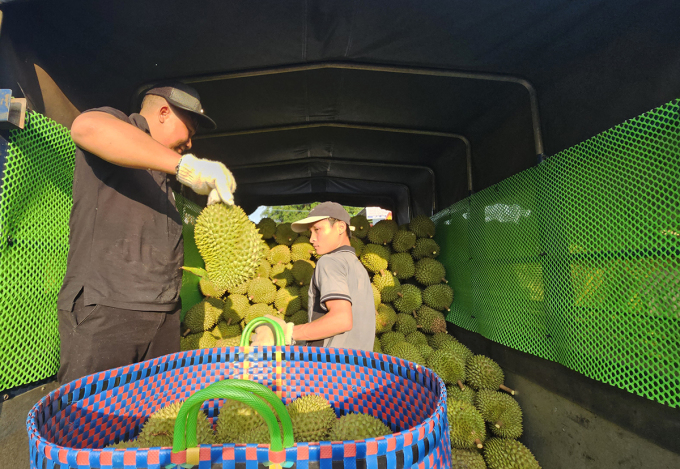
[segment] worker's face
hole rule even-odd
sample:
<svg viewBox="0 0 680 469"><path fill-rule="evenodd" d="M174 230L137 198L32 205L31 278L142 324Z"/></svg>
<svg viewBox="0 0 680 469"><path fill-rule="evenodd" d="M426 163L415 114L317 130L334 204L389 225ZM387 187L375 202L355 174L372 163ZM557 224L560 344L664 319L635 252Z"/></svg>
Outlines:
<svg viewBox="0 0 680 469"><path fill-rule="evenodd" d="M311 235L310 240L315 249L317 254L322 255L332 251L344 244L346 227L345 223L341 221L336 221L334 225L331 225L328 219L324 219L317 222L313 225L310 228Z"/></svg>
<svg viewBox="0 0 680 469"><path fill-rule="evenodd" d="M185 153L192 147L192 143L191 139L196 131L196 121L190 113L169 104L161 106L158 110L158 125L155 130L153 138L163 145L181 154Z"/></svg>

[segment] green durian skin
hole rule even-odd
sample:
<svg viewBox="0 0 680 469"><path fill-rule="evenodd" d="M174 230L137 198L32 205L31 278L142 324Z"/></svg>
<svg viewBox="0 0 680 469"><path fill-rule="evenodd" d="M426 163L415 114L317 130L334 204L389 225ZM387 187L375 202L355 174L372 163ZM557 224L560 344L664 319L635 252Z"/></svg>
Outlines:
<svg viewBox="0 0 680 469"><path fill-rule="evenodd" d="M435 224L428 216L420 215L413 218L409 224L410 231L414 232L418 238L433 238L435 234Z"/></svg>
<svg viewBox="0 0 680 469"><path fill-rule="evenodd" d="M229 325L227 321L221 320L210 333L217 339L224 339L233 337L240 336L242 331L241 327L238 322L234 324Z"/></svg>
<svg viewBox="0 0 680 469"><path fill-rule="evenodd" d="M300 235L293 231L291 227L291 223L280 223L277 227L274 236L275 240L281 245L291 246L296 239Z"/></svg>
<svg viewBox="0 0 680 469"><path fill-rule="evenodd" d="M255 276L256 269L264 257L264 253L261 234L240 207L218 203L205 207L198 216L195 226L195 240L199 251L205 263L209 278L217 290L228 290Z"/></svg>
<svg viewBox="0 0 680 469"><path fill-rule="evenodd" d="M272 238L276 231L276 222L270 218L266 217L260 220L257 225L256 225L261 235L264 240L268 240Z"/></svg>
<svg viewBox="0 0 680 469"><path fill-rule="evenodd" d="M256 276L259 277L263 278L267 278L270 276L271 268L272 268L270 263L265 259L263 259L263 260L258 267L256 272Z"/></svg>
<svg viewBox="0 0 680 469"><path fill-rule="evenodd" d="M216 425L216 437L217 443L221 444L238 443L243 435L262 425L266 425L264 418L255 410L249 406L239 401L233 400L225 400L224 404L221 406Z"/></svg>
<svg viewBox="0 0 680 469"><path fill-rule="evenodd" d="M371 287L373 295L374 301L374 305L376 309L382 302L382 298L380 292L377 287L373 284L371 284Z"/></svg>
<svg viewBox="0 0 680 469"><path fill-rule="evenodd" d="M500 386L504 381L504 374L500 366L493 360L483 355L474 355L467 360L467 382L473 387L478 390L498 390Z"/></svg>
<svg viewBox="0 0 680 469"><path fill-rule="evenodd" d="M392 430L380 420L367 414L350 413L341 417L334 423L329 435L329 441L349 441L362 440L392 434Z"/></svg>
<svg viewBox="0 0 680 469"><path fill-rule="evenodd" d="M394 235L392 242L392 247L395 252L399 253L406 252L412 249L416 244L416 236L413 232L409 231L405 231L399 230Z"/></svg>
<svg viewBox="0 0 680 469"><path fill-rule="evenodd" d="M218 289L213 282L206 278L201 278L199 281L199 287L203 295L207 297L220 298L226 293L226 289Z"/></svg>
<svg viewBox="0 0 680 469"><path fill-rule="evenodd" d="M396 322L397 314L391 306L380 303L376 309L376 333L379 334L390 331Z"/></svg>
<svg viewBox="0 0 680 469"><path fill-rule="evenodd" d="M435 285L441 283L445 279L446 271L443 265L437 260L429 258L425 258L418 261L415 265L415 277L418 282L425 286Z"/></svg>
<svg viewBox="0 0 680 469"><path fill-rule="evenodd" d="M294 438L296 442L311 442L326 441L330 431L337 417L331 405L323 396L311 394L295 399L286 406L292 421L293 426Z"/></svg>
<svg viewBox="0 0 680 469"><path fill-rule="evenodd" d="M471 449L476 448L475 439L479 439L483 444L486 438L486 428L485 423L481 415L474 406L465 402L453 400L449 397L447 400L447 413L451 443L452 448L467 449Z"/></svg>
<svg viewBox="0 0 680 469"><path fill-rule="evenodd" d="M458 381L464 382L466 377L466 371L464 363L459 360L453 353L447 350L436 350L427 358L427 366L440 376L446 384L452 384Z"/></svg>
<svg viewBox="0 0 680 469"><path fill-rule="evenodd" d="M489 469L541 469L541 467L536 459L529 449L521 443L512 439L491 438L485 443L484 454L484 458Z"/></svg>
<svg viewBox="0 0 680 469"><path fill-rule="evenodd" d="M172 447L175 422L183 401L176 401L163 407L152 414L142 427L139 435L136 440L136 446L141 448L150 447ZM197 440L199 444L215 444L216 440L212 427L205 414L201 411L199 411L197 422Z"/></svg>
<svg viewBox="0 0 680 469"><path fill-rule="evenodd" d="M290 263L291 259L291 252L290 248L286 245L281 244L271 248L267 256L267 261L273 266L280 264L286 264Z"/></svg>
<svg viewBox="0 0 680 469"><path fill-rule="evenodd" d="M453 301L454 293L452 288L446 284L435 284L437 285L428 286L423 292L422 296L424 304L438 311L448 311Z"/></svg>
<svg viewBox="0 0 680 469"><path fill-rule="evenodd" d="M401 293L401 284L398 278L397 278L388 270L381 270L373 275L372 283L377 287L380 292L382 301L386 303L392 302L397 298L399 293Z"/></svg>
<svg viewBox="0 0 680 469"><path fill-rule="evenodd" d="M463 390L456 384L451 384L446 386L447 392L448 397L454 400L462 401L475 406L475 400L477 393L472 387L468 386L464 386Z"/></svg>
<svg viewBox="0 0 680 469"><path fill-rule="evenodd" d="M360 239L363 239L367 237L370 225L366 217L361 215L358 215L350 218L350 225L354 227L353 235Z"/></svg>
<svg viewBox="0 0 680 469"><path fill-rule="evenodd" d="M487 469L487 466L483 457L477 450L471 450L452 448L451 451L451 469Z"/></svg>
<svg viewBox="0 0 680 469"><path fill-rule="evenodd" d="M306 311L308 310L309 288L304 287L299 289L299 295L301 303L301 309L305 310Z"/></svg>
<svg viewBox="0 0 680 469"><path fill-rule="evenodd" d="M365 246L364 251L360 258L363 265L371 272L375 273L385 269L388 267L388 261L390 257L388 248L375 244L369 244Z"/></svg>
<svg viewBox="0 0 680 469"><path fill-rule="evenodd" d="M419 260L425 258L430 258L434 259L438 257L441 252L439 245L433 239L425 238L419 238L415 243L415 245L411 251L411 254L415 260Z"/></svg>
<svg viewBox="0 0 680 469"><path fill-rule="evenodd" d="M291 251L291 261L304 260L311 260L312 256L315 252L315 250L308 237L304 236L299 236L293 243L290 249Z"/></svg>
<svg viewBox="0 0 680 469"><path fill-rule="evenodd" d="M293 276L299 286L305 285L309 285L311 281L315 268L315 263L310 260L298 260L293 263L291 270Z"/></svg>
<svg viewBox="0 0 680 469"><path fill-rule="evenodd" d="M391 331L385 333L380 336L381 347L384 353L390 354L390 348L400 342L405 342L405 336L399 332Z"/></svg>
<svg viewBox="0 0 680 469"><path fill-rule="evenodd" d="M383 352L382 348L381 343L378 337L376 337L374 341L373 352L382 354Z"/></svg>
<svg viewBox="0 0 680 469"><path fill-rule="evenodd" d="M403 296L394 300L393 304L396 310L402 313L411 313L417 310L422 304L421 290L416 286L408 284L403 284L401 292Z"/></svg>
<svg viewBox="0 0 680 469"><path fill-rule="evenodd" d="M272 281L279 289L284 288L288 286L293 286L295 280L291 271L291 264L277 264L272 267L270 273L270 277Z"/></svg>
<svg viewBox="0 0 680 469"><path fill-rule="evenodd" d="M184 325L191 330L191 333L196 333L212 329L218 322L224 310L224 302L216 298L206 297L206 298L188 310L184 318Z"/></svg>
<svg viewBox="0 0 680 469"><path fill-rule="evenodd" d="M457 341L448 341L440 344L439 350L447 350L451 351L458 360L465 364L466 364L470 357L474 356L473 355L472 351L465 345Z"/></svg>
<svg viewBox="0 0 680 469"><path fill-rule="evenodd" d="M409 314L405 313L399 313L396 318L395 327L394 325L396 331L401 333L405 336L417 331L417 327L415 318Z"/></svg>
<svg viewBox="0 0 680 469"><path fill-rule="evenodd" d="M405 253L395 253L390 256L389 261L389 267L391 272L400 280L405 280L411 278L415 273L415 266L412 258L409 253L403 252Z"/></svg>
<svg viewBox="0 0 680 469"><path fill-rule="evenodd" d="M398 343L391 347L389 354L396 357L413 362L422 366L426 366L426 361L419 352L416 346L405 341Z"/></svg>
<svg viewBox="0 0 680 469"><path fill-rule="evenodd" d="M274 309L271 305L263 304L260 303L251 305L245 315L244 320L245 324L247 324L253 320L259 317L263 317L267 315L275 315L276 311Z"/></svg>
<svg viewBox="0 0 680 469"><path fill-rule="evenodd" d="M475 405L485 420L490 424L489 426L494 435L504 438L518 439L523 433L522 417L522 412L520 407L516 400L510 395L502 392L487 390L481 390L476 394Z"/></svg>
<svg viewBox="0 0 680 469"><path fill-rule="evenodd" d="M269 278L258 277L252 280L251 281L248 288L248 297L253 303L270 304L274 302L277 290L276 287Z"/></svg>
<svg viewBox="0 0 680 469"><path fill-rule="evenodd" d="M419 343L415 345L421 355L425 360L426 362L429 357L434 351L430 346L426 344Z"/></svg>
<svg viewBox="0 0 680 469"><path fill-rule="evenodd" d="M416 312L416 319L419 329L430 334L439 333L443 333L447 331L446 320L443 314L423 304Z"/></svg>
<svg viewBox="0 0 680 469"><path fill-rule="evenodd" d="M199 349L207 348L211 348L215 347L216 339L213 334L209 331L204 331L199 333L193 334L189 334L188 336L180 338L180 351Z"/></svg>
<svg viewBox="0 0 680 469"><path fill-rule="evenodd" d="M416 345L422 344L423 345L428 345L427 336L420 331L416 330L409 334L405 334L406 340L409 343Z"/></svg>
<svg viewBox="0 0 680 469"><path fill-rule="evenodd" d="M353 235L351 239L350 237L350 245L355 249L355 253L357 257L360 257L364 251L365 245L360 239L354 236Z"/></svg>
<svg viewBox="0 0 680 469"><path fill-rule="evenodd" d="M241 336L237 336L233 337L224 339L218 339L215 344L216 349L217 348L228 347L238 347L240 344Z"/></svg>
<svg viewBox="0 0 680 469"><path fill-rule="evenodd" d="M385 245L389 244L392 240L394 235L397 230L396 224L390 220L381 220L373 226L368 230L368 238L371 243L381 245Z"/></svg>
<svg viewBox="0 0 680 469"><path fill-rule="evenodd" d="M301 309L301 301L299 295L299 288L291 286L279 289L277 292L274 304L277 311L283 311L284 315L290 315Z"/></svg>
<svg viewBox="0 0 680 469"><path fill-rule="evenodd" d="M298 311L289 316L289 317L286 322L291 322L296 325L300 325L308 323L308 314L306 310L302 309Z"/></svg>
<svg viewBox="0 0 680 469"><path fill-rule="evenodd" d="M250 278L242 283L227 289L227 291L230 295L235 294L245 295L247 292L248 287L250 282Z"/></svg>
<svg viewBox="0 0 680 469"><path fill-rule="evenodd" d="M248 299L245 295L235 294L231 294L224 300L224 304L223 319L228 320L228 318L235 316L239 317L241 320L244 318L247 311L250 306L250 303Z"/></svg>
<svg viewBox="0 0 680 469"><path fill-rule="evenodd" d="M428 342L431 347L436 350L439 350L445 343L450 342L459 342L454 337L447 333L436 333L428 337Z"/></svg>

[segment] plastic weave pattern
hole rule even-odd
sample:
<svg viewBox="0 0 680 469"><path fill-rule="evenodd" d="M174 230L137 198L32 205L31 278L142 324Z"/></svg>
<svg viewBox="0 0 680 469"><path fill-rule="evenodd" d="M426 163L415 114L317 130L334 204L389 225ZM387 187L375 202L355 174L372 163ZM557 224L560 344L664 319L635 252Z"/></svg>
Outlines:
<svg viewBox="0 0 680 469"><path fill-rule="evenodd" d="M437 237L455 297L448 320L494 341L562 364L585 375L675 408L680 406L680 222L680 100L676 100L615 127L554 156L538 166L518 174L457 203L436 215Z"/></svg>
<svg viewBox="0 0 680 469"><path fill-rule="evenodd" d="M31 383L56 374L59 364L59 338L57 326L56 301L65 271L68 251L68 222L72 201L72 185L75 146L66 128L36 112L29 112L24 130L11 130L2 171L0 214L0 390Z"/></svg>
<svg viewBox="0 0 680 469"><path fill-rule="evenodd" d="M450 468L450 443L446 413L446 392L444 384L431 370L394 357L356 350L303 347L258 347L262 357L257 366L274 366L275 352L281 352L286 373L298 376L283 403L309 393L325 395L339 416L353 411L370 414L386 422L395 433L384 437L342 442L299 443L286 450L286 461L295 461L295 468L327 467L404 468L433 469ZM187 397L214 382L240 374L247 354L239 348L217 348L188 351L88 376L65 385L49 394L33 407L27 421L32 469L139 468L160 469L171 463L171 448L131 449L103 449L105 445L134 438L149 415L164 405ZM262 467L269 460L268 445L225 444L221 445L200 445L200 467L253 469ZM214 399L204 403L203 409L214 424L223 400ZM275 390L275 383L268 379L272 371L252 374L251 378Z"/></svg>

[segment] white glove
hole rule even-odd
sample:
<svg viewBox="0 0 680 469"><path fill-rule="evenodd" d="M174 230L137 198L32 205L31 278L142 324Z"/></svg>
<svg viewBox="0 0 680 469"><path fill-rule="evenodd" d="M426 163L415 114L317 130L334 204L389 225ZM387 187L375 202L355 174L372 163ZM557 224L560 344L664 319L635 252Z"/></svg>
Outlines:
<svg viewBox="0 0 680 469"><path fill-rule="evenodd" d="M208 195L208 205L221 202L231 205L235 204L234 203L233 193L236 189L236 182L231 172L227 169L225 165L219 162L196 158L193 154L185 154L181 158L178 164L177 177L178 181L194 190L197 194Z"/></svg>
<svg viewBox="0 0 680 469"><path fill-rule="evenodd" d="M274 335L271 327L265 324L256 328L254 332L251 336L251 345L268 346L275 345ZM267 315L265 317L274 320L282 327L284 334L285 345L291 345L294 325L291 321L287 323L281 319L271 315Z"/></svg>

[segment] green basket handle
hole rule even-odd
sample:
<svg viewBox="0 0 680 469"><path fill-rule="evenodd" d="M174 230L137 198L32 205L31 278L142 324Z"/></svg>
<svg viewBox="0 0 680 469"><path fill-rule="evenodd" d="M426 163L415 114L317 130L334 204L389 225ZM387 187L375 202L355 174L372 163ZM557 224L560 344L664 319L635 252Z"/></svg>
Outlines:
<svg viewBox="0 0 680 469"><path fill-rule="evenodd" d="M278 322L266 317L259 317L250 321L245 328L241 337L240 347L244 347L249 345L250 336L256 327L258 327L263 324L271 325L274 330L275 345L285 346L285 337L282 326Z"/></svg>
<svg viewBox="0 0 680 469"><path fill-rule="evenodd" d="M223 398L236 400L248 405L258 412L264 419L267 424L271 438L270 453L278 453L276 462L287 468L290 464L285 463L285 448L295 445L291 419L283 402L268 388L262 384L247 380L233 379L214 383L190 396L180 409L176 420L173 441L173 453L177 453L197 446L197 420L201 405L206 399ZM283 429L283 443L277 419L277 414ZM273 406L276 416L264 402L263 399Z"/></svg>

